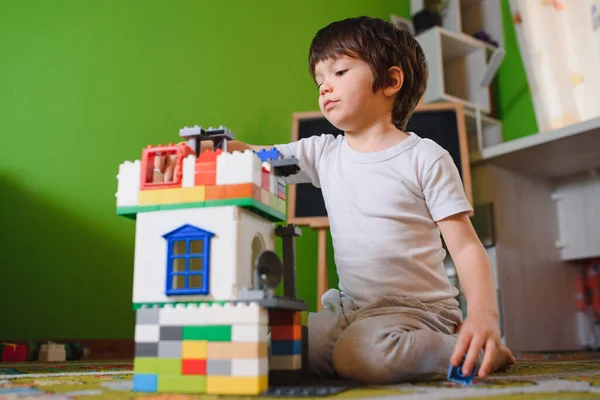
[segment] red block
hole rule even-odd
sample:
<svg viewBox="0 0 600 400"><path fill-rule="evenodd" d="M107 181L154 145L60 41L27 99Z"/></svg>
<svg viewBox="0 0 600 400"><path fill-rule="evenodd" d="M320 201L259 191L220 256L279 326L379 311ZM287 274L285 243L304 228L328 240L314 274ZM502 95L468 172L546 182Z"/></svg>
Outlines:
<svg viewBox="0 0 600 400"><path fill-rule="evenodd" d="M27 350L25 345L6 344L0 344L1 353L0 357L0 361L5 362L22 362L26 361L27 354Z"/></svg>
<svg viewBox="0 0 600 400"><path fill-rule="evenodd" d="M302 340L302 329L301 325L292 325L288 326L271 326L271 340Z"/></svg>
<svg viewBox="0 0 600 400"><path fill-rule="evenodd" d="M269 191L270 191L270 174L263 166L262 171L262 173L261 177L262 177L261 183L261 187L266 190Z"/></svg>
<svg viewBox="0 0 600 400"><path fill-rule="evenodd" d="M271 310L269 313L269 324L271 327L276 326L286 326L301 325L301 313L292 311L279 311L281 310L275 311Z"/></svg>
<svg viewBox="0 0 600 400"><path fill-rule="evenodd" d="M206 360L200 359L183 359L182 362L182 375L206 375Z"/></svg>
<svg viewBox="0 0 600 400"><path fill-rule="evenodd" d="M206 151L200 154L196 160L195 171L195 185L216 185L216 161L218 156L222 153L222 149L218 149L214 151Z"/></svg>

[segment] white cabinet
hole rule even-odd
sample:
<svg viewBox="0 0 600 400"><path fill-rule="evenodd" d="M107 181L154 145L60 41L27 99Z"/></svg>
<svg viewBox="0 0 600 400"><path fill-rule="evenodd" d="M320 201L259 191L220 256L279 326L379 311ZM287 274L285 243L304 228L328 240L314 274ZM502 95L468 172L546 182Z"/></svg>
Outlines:
<svg viewBox="0 0 600 400"><path fill-rule="evenodd" d="M552 196L556 203L559 235L556 246L561 250L561 258L566 261L572 261L591 258L600 257L600 168L596 174L592 173L570 178L558 183Z"/></svg>

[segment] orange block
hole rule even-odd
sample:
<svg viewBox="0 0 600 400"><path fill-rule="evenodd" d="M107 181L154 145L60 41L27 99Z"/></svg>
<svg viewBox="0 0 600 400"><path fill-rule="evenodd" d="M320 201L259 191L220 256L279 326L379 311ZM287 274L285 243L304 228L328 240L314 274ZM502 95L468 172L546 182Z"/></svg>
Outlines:
<svg viewBox="0 0 600 400"><path fill-rule="evenodd" d="M218 149L214 151L209 150L201 153L198 157L196 161L195 170L195 185L216 185L216 161L218 156L222 153L222 149Z"/></svg>
<svg viewBox="0 0 600 400"><path fill-rule="evenodd" d="M208 341L208 352L207 359L224 359L229 360L234 359L254 359L268 357L268 346L267 342L216 342Z"/></svg>
<svg viewBox="0 0 600 400"><path fill-rule="evenodd" d="M290 325L288 326L284 325L279 326L271 326L271 340L302 340L302 325Z"/></svg>
<svg viewBox="0 0 600 400"><path fill-rule="evenodd" d="M219 185L206 186L206 200L219 200L237 198L249 198L253 197L253 183L245 183L243 184Z"/></svg>
<svg viewBox="0 0 600 400"><path fill-rule="evenodd" d="M202 185L215 185L216 183L216 169L212 170L204 170L200 173L196 168L195 179L195 185L199 186Z"/></svg>

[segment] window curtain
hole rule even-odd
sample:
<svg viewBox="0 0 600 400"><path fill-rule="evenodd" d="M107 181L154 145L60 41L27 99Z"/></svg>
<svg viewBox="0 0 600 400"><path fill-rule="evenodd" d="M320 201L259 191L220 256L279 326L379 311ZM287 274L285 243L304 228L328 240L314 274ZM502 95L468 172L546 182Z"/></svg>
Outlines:
<svg viewBox="0 0 600 400"><path fill-rule="evenodd" d="M600 116L600 0L509 0L510 8L519 47L533 99L533 104L539 131L553 130L563 126Z"/></svg>

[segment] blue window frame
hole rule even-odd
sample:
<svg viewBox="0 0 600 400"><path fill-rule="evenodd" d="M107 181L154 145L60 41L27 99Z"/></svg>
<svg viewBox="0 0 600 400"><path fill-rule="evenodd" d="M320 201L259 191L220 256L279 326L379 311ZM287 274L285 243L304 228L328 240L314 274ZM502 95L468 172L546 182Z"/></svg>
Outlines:
<svg viewBox="0 0 600 400"><path fill-rule="evenodd" d="M210 241L214 233L186 224L162 236L167 240L166 291L166 295L205 295L209 294L210 249Z"/></svg>

